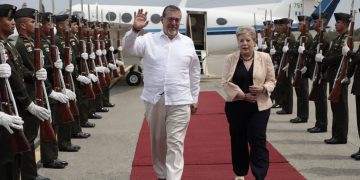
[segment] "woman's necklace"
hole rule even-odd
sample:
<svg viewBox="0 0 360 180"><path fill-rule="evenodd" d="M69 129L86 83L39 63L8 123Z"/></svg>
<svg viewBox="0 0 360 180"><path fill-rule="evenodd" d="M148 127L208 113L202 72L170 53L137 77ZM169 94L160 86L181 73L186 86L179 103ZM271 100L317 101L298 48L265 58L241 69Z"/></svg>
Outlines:
<svg viewBox="0 0 360 180"><path fill-rule="evenodd" d="M244 58L246 57L240 56L240 58L244 61L249 61L253 60L254 56L253 54L248 58Z"/></svg>

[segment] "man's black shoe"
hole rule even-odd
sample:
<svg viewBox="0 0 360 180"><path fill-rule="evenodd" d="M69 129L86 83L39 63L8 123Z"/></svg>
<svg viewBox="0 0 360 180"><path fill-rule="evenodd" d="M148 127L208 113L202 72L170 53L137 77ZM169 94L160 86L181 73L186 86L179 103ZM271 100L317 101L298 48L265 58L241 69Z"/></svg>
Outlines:
<svg viewBox="0 0 360 180"><path fill-rule="evenodd" d="M279 110L281 111L277 111L276 114L282 115L283 114L292 114L289 112L284 111L286 110Z"/></svg>
<svg viewBox="0 0 360 180"><path fill-rule="evenodd" d="M53 161L63 164L65 166L69 165L68 164L68 162L66 161L61 160L57 159Z"/></svg>
<svg viewBox="0 0 360 180"><path fill-rule="evenodd" d="M95 124L93 123L87 122L83 124L81 124L81 127L88 128L94 128L95 126Z"/></svg>
<svg viewBox="0 0 360 180"><path fill-rule="evenodd" d="M88 133L81 132L73 134L72 133L72 138L80 139L84 139L90 137L90 134Z"/></svg>
<svg viewBox="0 0 360 180"><path fill-rule="evenodd" d="M360 160L360 154L356 156L353 158L356 160Z"/></svg>
<svg viewBox="0 0 360 180"><path fill-rule="evenodd" d="M109 109L107 108L101 107L103 108L98 108L97 107L96 112L109 112Z"/></svg>
<svg viewBox="0 0 360 180"><path fill-rule="evenodd" d="M339 140L335 138L331 137L333 138L327 139L326 139L323 141L327 144L346 144L347 142L347 140Z"/></svg>
<svg viewBox="0 0 360 180"><path fill-rule="evenodd" d="M309 128L306 130L310 133L318 133L327 132L327 130L319 127L314 126L316 127L310 128Z"/></svg>
<svg viewBox="0 0 360 180"><path fill-rule="evenodd" d="M291 121L289 122L294 123L305 123L308 121L304 119L299 118L301 117L297 117L289 120Z"/></svg>
<svg viewBox="0 0 360 180"><path fill-rule="evenodd" d="M88 118L91 119L102 119L102 116L95 113L91 113L93 114L88 115Z"/></svg>
<svg viewBox="0 0 360 180"><path fill-rule="evenodd" d="M66 152L78 152L80 150L80 146L74 145L70 145L63 147L59 147L59 151Z"/></svg>
<svg viewBox="0 0 360 180"><path fill-rule="evenodd" d="M359 151L355 153L351 154L351 156L349 157L354 158L357 156L360 156L360 148Z"/></svg>
<svg viewBox="0 0 360 180"><path fill-rule="evenodd" d="M44 163L43 162L43 167L45 168L60 169L64 169L65 167L65 165L57 161L52 161L54 162Z"/></svg>
<svg viewBox="0 0 360 180"><path fill-rule="evenodd" d="M50 180L50 178L44 177L40 175L39 175L34 179L37 180Z"/></svg>
<svg viewBox="0 0 360 180"><path fill-rule="evenodd" d="M103 103L103 106L106 107L114 107L115 105L115 104L108 102L107 103Z"/></svg>

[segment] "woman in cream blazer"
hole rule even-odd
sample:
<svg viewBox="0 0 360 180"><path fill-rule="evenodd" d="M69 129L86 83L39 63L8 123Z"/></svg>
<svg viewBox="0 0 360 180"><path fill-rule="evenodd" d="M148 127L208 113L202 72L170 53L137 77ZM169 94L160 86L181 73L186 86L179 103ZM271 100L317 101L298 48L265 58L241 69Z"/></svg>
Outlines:
<svg viewBox="0 0 360 180"><path fill-rule="evenodd" d="M232 156L232 162L236 180L243 180L248 171L250 165L254 177L258 180L265 179L269 165L269 154L266 145L266 129L270 113L270 109L272 105L270 95L274 88L276 83L274 69L270 56L265 53L259 52L254 49L255 45L255 37L256 33L252 27L242 27L237 30L236 34L239 50L226 56L222 79L222 85L226 95L225 111L229 123L230 129ZM250 144L250 154L248 147Z"/></svg>

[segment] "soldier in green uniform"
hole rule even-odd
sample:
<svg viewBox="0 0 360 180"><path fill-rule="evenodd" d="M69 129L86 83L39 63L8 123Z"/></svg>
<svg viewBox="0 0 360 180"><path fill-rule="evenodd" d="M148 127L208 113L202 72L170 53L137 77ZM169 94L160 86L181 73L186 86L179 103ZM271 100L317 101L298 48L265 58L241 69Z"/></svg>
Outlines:
<svg viewBox="0 0 360 180"><path fill-rule="evenodd" d="M0 175L0 179L7 179L11 180L15 179L16 175L15 154L12 148L11 143L11 135L14 131L10 128L15 128L20 130L23 129L23 121L21 117L13 115L7 114L1 109L0 114ZM3 28L0 28L0 46L3 48L0 48L0 78L9 79L11 76L11 69L10 64L6 63L9 58L8 53L5 54L5 51L8 52L5 48L6 41L8 36L13 33L14 26L14 22L13 17L17 7L7 4L0 4L0 23Z"/></svg>
<svg viewBox="0 0 360 180"><path fill-rule="evenodd" d="M291 28L292 20L287 18L283 18L274 21L276 21L277 30L278 34L275 40L274 47L270 50L270 54L274 55L274 58L279 67L275 66L279 73L279 68L282 68L285 72L287 70L286 77L283 82L277 82L278 93L281 94L278 101L282 109L276 112L278 114L292 114L293 104L293 90L291 82L293 73L293 63L292 59L291 54L288 54L289 58L288 64L282 67L280 67L281 63L281 59L284 53L288 53L289 47L293 46L295 39L294 35L291 32ZM290 34L288 38L288 33Z"/></svg>
<svg viewBox="0 0 360 180"><path fill-rule="evenodd" d="M316 121L314 127L307 129L308 132L313 133L317 133L326 132L327 130L328 119L327 116L327 97L326 93L327 87L326 75L325 73L326 67L321 63L317 63L317 70L320 74L320 83L318 84L315 96L316 96L315 103L315 115ZM317 48L319 44L320 31L323 31L323 37L319 51L321 50L326 55L329 47L329 41L327 37L326 38L326 33L324 29L320 29L326 24L325 19L320 19L319 15L320 14L316 13L311 15L314 22L314 30L318 33L314 37L312 45L309 49L305 49L304 54L308 55L310 59L310 69L309 69L312 74L316 73L315 70L315 56L317 52ZM323 13L320 17L324 17Z"/></svg>
<svg viewBox="0 0 360 180"><path fill-rule="evenodd" d="M308 16L298 16L299 23L298 27L298 31L301 33L297 41L294 45L289 51L289 52L293 57L297 57L297 59L293 59L296 64L294 73L294 75L296 71L300 73L300 77L299 84L295 89L297 97L297 116L289 121L292 123L304 123L308 121L309 113L309 103L308 99L309 93L308 80L311 76L310 71L308 72L309 56L303 53L305 49L309 49L313 40L313 36L309 33L310 19L312 19ZM302 55L304 62L304 67L299 67L300 58Z"/></svg>
<svg viewBox="0 0 360 180"><path fill-rule="evenodd" d="M21 167L21 179L49 179L37 174L35 158L35 148L34 141L38 134L39 120L44 121L49 120L50 112L44 108L36 105L33 101L31 94L24 85L24 82L34 81L35 78L40 79L46 79L46 70L42 69L34 73L28 70L23 64L22 58L14 46L8 42L8 36L14 32L14 24L13 17L25 17L34 12L32 9L25 8L16 12L15 15L13 14L17 7L6 4L2 6L3 10L0 11L0 15L2 13L8 14L0 18L2 28L0 28L0 41L5 48L5 57L6 63L10 65L11 69L11 75L9 78L10 85L18 108L20 117L24 120L24 133L31 146L31 150L20 155L16 155L15 160L16 171L14 179L19 179L19 171ZM17 26L31 26L32 24L31 18L26 18L19 22L18 22Z"/></svg>
<svg viewBox="0 0 360 180"><path fill-rule="evenodd" d="M41 47L44 57L44 67L48 73L48 80L49 86L54 87L53 75L53 71L58 69L62 69L63 65L62 61L59 59L53 64L52 61L50 51L50 42L48 38L50 35L50 27L51 29L50 18L52 17L52 13L42 13L41 42ZM40 146L41 150L41 160L44 168L50 168L61 169L68 165L67 161L58 160L58 146L57 142L52 144L48 143L44 143L43 141L39 141L41 142ZM49 99L51 112L53 121L52 122L55 131L57 132L59 125L64 114L59 113L59 104L60 102L53 99ZM75 98L77 96L71 91L65 88L65 92L69 99Z"/></svg>
<svg viewBox="0 0 360 180"><path fill-rule="evenodd" d="M112 103L110 101L110 90L109 86L105 86L103 89L103 106L106 107L113 107L116 105ZM105 35L104 39L106 52L106 57L108 60L108 65L111 70L117 70L117 66L114 64L109 62L109 58L111 54L110 49L110 43L112 42L108 42L108 39ZM110 27L109 23L105 22L103 24L103 29L105 34L110 31Z"/></svg>
<svg viewBox="0 0 360 180"><path fill-rule="evenodd" d="M76 121L73 127L72 132L72 137L75 138L88 138L91 134L82 132L81 127L95 127L95 124L88 121L88 115L89 107L88 109L89 103L89 99L85 97L84 87L81 87L85 84L78 81L73 83L77 83L76 87L79 87L76 89L77 99L77 103L79 108L80 114L80 116L76 116ZM78 28L79 19L76 15L72 15L71 24L70 47L71 45L73 55L75 58L75 66L76 66L78 70L77 74L81 74L81 64L82 58L80 53L79 44L79 39L77 35L79 29ZM91 74L87 77L91 79ZM84 43L84 48L86 47Z"/></svg>
<svg viewBox="0 0 360 180"><path fill-rule="evenodd" d="M64 62L65 58L65 31L67 31L69 27L68 19L68 15L60 15L56 16L56 24L57 32L55 36L55 43L59 50L60 54L60 57ZM71 137L72 133L71 132L73 127L73 123L64 123L59 126L59 131L61 130L62 131L64 135L62 139L59 138L59 150L62 151L72 152L76 152L80 150L80 146L71 144ZM70 56L71 60L71 63L64 68L66 72L72 73L72 77L78 81L82 81L84 83L92 83L89 81L91 80L86 77L78 74L78 70L76 66L73 65L77 63L75 61L75 57L73 53L72 52ZM77 83L74 82L74 87L76 93L77 86Z"/></svg>
<svg viewBox="0 0 360 180"><path fill-rule="evenodd" d="M350 50L348 46L343 46L342 51L343 55L348 55L352 60L349 65L347 72L346 79L345 77L342 81L343 84L348 84L350 83L350 79L353 75L354 76L353 85L351 91L351 93L355 95L356 107L357 128L359 136L360 138L360 67L359 69L360 61L360 44L358 48L358 49L355 53L351 51ZM352 158L356 160L360 160L360 147L359 150L351 155L351 159Z"/></svg>
<svg viewBox="0 0 360 180"><path fill-rule="evenodd" d="M336 22L335 27L338 35L332 42L329 52L324 56L320 53L317 54L315 58L316 62L323 62L328 67L327 72L330 92L332 91L335 79L337 75L338 69L342 59L342 48L348 35L348 28L350 21L350 15L345 13L334 13L335 18ZM330 139L326 139L323 141L327 144L347 144L348 126L348 120L349 116L348 111L348 84L343 84L338 102L331 102L331 108L333 113L332 136Z"/></svg>

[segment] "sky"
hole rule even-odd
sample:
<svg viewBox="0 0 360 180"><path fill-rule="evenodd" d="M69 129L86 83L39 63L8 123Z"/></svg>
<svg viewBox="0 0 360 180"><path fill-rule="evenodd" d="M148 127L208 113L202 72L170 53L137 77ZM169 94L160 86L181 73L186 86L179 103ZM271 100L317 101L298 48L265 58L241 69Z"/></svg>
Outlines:
<svg viewBox="0 0 360 180"><path fill-rule="evenodd" d="M203 8L225 6L230 6L250 4L279 2L282 0L220 0L188 0L186 7L190 7ZM171 4L178 5L181 0L83 0L84 4L92 4L97 2L100 4L128 5L160 6L165 6ZM25 1L29 7L38 9L39 5L39 0L0 0L0 4L6 3L15 5L19 8ZM69 0L54 0L55 4L55 14L66 9L69 8ZM351 0L341 0L335 12L349 12L350 10ZM46 11L51 11L52 7L52 0L42 0ZM355 21L355 27L358 28L360 27L360 15L358 12ZM355 0L355 9L359 10L360 6L360 0ZM335 21L333 16L329 23L329 27L334 26ZM82 0L72 0L72 4L79 4ZM313 0L315 2L319 0Z"/></svg>

